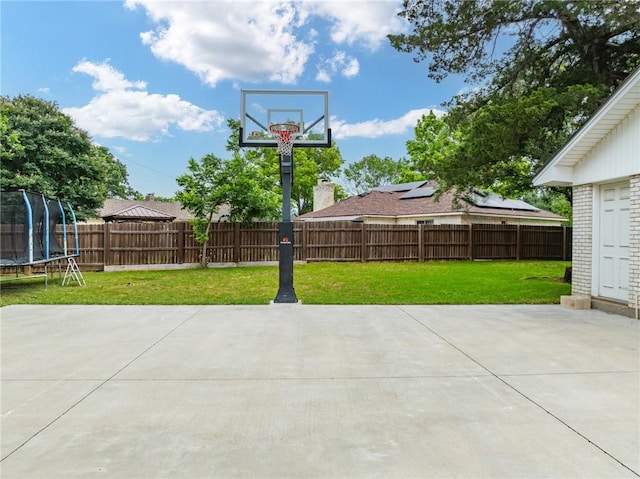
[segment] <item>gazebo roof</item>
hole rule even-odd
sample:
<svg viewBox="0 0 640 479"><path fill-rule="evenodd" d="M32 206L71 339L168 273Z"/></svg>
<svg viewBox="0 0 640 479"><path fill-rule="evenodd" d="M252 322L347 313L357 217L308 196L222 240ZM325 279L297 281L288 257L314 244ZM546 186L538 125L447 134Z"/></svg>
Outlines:
<svg viewBox="0 0 640 479"><path fill-rule="evenodd" d="M176 219L176 217L141 205L136 205L111 213L103 218L106 221L128 220L153 221L172 221Z"/></svg>

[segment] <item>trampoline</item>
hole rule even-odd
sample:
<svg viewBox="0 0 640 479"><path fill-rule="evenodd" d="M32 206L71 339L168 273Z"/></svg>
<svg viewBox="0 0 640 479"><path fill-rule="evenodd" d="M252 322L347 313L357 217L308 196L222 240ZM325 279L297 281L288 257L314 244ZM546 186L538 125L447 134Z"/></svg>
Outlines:
<svg viewBox="0 0 640 479"><path fill-rule="evenodd" d="M44 277L46 288L47 268L50 263L68 260L79 255L77 225L74 211L70 203L46 197L42 194L21 190L0 192L0 264L1 280L9 280L38 277ZM44 274L26 274L20 277L19 272L36 265L44 265ZM15 276L8 276L5 272L15 270ZM73 233L68 232L71 226Z"/></svg>

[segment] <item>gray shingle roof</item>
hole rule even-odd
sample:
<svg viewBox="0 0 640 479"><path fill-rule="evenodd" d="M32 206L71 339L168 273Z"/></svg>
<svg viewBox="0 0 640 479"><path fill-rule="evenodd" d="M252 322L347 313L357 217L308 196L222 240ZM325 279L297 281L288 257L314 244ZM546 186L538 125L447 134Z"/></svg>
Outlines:
<svg viewBox="0 0 640 479"><path fill-rule="evenodd" d="M407 189L408 184L400 185L391 185L374 189L365 194L352 196L327 208L298 216L300 220L310 219L373 216L419 216L467 213L480 215L482 214L525 217L556 220L561 221L562 217L548 211L538 209L522 201L503 198L491 193L477 194L470 198L469 202L461 201L457 207L453 192L444 192L436 202L434 193L436 185L431 182L416 182L419 186Z"/></svg>

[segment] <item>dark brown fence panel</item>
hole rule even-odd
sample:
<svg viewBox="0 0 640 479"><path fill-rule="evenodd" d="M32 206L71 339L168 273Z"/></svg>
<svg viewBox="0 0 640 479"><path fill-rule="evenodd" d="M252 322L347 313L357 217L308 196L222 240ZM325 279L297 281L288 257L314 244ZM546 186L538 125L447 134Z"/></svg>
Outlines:
<svg viewBox="0 0 640 479"><path fill-rule="evenodd" d="M517 259L517 237L518 235L517 226L510 225L472 224L472 237L473 245L472 259Z"/></svg>
<svg viewBox="0 0 640 479"><path fill-rule="evenodd" d="M278 223L272 222L259 222L249 226L244 226L240 228L240 257L238 261L243 262L278 261L279 254L278 235ZM294 230L294 241L298 242L296 236Z"/></svg>
<svg viewBox="0 0 640 479"><path fill-rule="evenodd" d="M422 229L423 260L462 260L469 259L469 242L471 234L471 230L469 226L459 225L440 225L436 226L428 225L424 225Z"/></svg>
<svg viewBox="0 0 640 479"><path fill-rule="evenodd" d="M372 225L368 225L365 230L366 256L366 261L418 261L418 231L419 227L416 225Z"/></svg>
<svg viewBox="0 0 640 479"><path fill-rule="evenodd" d="M571 260L572 229L567 227L520 226L475 224L471 225L377 225L349 222L324 222L304 223L294 222L294 259L312 261L411 261L489 259L546 259ZM132 223L78 224L78 238L80 245L79 266L86 271L103 270L105 265L190 264L199 262L202 247L194 240L192 226L188 223ZM230 223L212 223L207 254L209 262L222 263L278 261L278 223L263 222L247 226ZM69 228L68 237L69 245L74 244L73 231Z"/></svg>
<svg viewBox="0 0 640 479"><path fill-rule="evenodd" d="M306 242L308 239L307 227L308 227L307 223L294 222L294 235L295 239L294 246L294 261L306 261L306 257L307 251Z"/></svg>
<svg viewBox="0 0 640 479"><path fill-rule="evenodd" d="M175 223L148 223L114 223L109 225L109 265L134 265L157 264L175 264L177 256L177 228Z"/></svg>
<svg viewBox="0 0 640 479"><path fill-rule="evenodd" d="M520 259L532 259L541 258L562 260L567 258L567 252L565 248L566 238L566 228L535 226L521 226L520 237Z"/></svg>
<svg viewBox="0 0 640 479"><path fill-rule="evenodd" d="M183 254L184 260L183 258L184 263L190 264L199 263L202 249L202 245L196 242L195 238L193 235L193 228L191 224L187 222L184 222Z"/></svg>
<svg viewBox="0 0 640 479"><path fill-rule="evenodd" d="M27 248L25 232L27 226L22 224L0 224L0 248L3 252L22 251Z"/></svg>
<svg viewBox="0 0 640 479"><path fill-rule="evenodd" d="M80 252L79 256L76 261L80 268L84 271L103 271L105 263L104 252L105 254L104 239L104 224L82 224L77 226L78 232L78 240ZM67 234L72 236L72 228L68 226Z"/></svg>
<svg viewBox="0 0 640 479"><path fill-rule="evenodd" d="M207 250L208 261L216 263L224 263L237 261L234 256L235 250L236 224L231 223L212 223L210 229ZM196 262L200 262L200 254L201 246L194 242L197 253ZM189 232L192 234L192 230Z"/></svg>
<svg viewBox="0 0 640 479"><path fill-rule="evenodd" d="M307 237L305 240L307 261L361 261L362 255L362 237L364 226L363 224L344 221L345 222L315 222L309 223L305 226Z"/></svg>

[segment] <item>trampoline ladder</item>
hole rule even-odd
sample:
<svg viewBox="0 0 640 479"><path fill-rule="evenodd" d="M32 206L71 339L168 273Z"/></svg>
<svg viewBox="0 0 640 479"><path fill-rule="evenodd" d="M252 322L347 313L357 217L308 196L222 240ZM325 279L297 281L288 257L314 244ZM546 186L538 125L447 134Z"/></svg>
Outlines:
<svg viewBox="0 0 640 479"><path fill-rule="evenodd" d="M72 281L76 281L80 286L86 286L86 283L80 270L78 265L73 257L68 257L68 263L67 267L62 283L62 287L66 284L70 284Z"/></svg>

